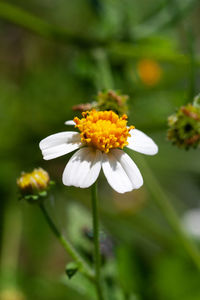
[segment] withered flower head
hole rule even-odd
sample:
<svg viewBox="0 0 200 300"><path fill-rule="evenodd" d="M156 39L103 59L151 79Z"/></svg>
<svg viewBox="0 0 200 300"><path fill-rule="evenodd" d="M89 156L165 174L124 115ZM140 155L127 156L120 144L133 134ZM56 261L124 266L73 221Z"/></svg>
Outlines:
<svg viewBox="0 0 200 300"><path fill-rule="evenodd" d="M168 139L174 144L181 148L189 149L190 148L197 148L200 144L200 107L197 102L198 102L197 96L193 104L188 104L185 106L180 107L176 113L172 115L168 118L168 123L169 127L168 134Z"/></svg>
<svg viewBox="0 0 200 300"><path fill-rule="evenodd" d="M71 108L75 111L79 111L82 112L90 110L94 107L92 104L93 103L85 103L81 104L75 105Z"/></svg>
<svg viewBox="0 0 200 300"><path fill-rule="evenodd" d="M121 116L128 113L127 101L129 97L128 95L121 95L119 91L109 90L103 90L105 91L100 91L95 98L95 101L94 101L90 103L84 103L73 106L72 108L74 111L78 111L83 112L94 109L98 111L109 111L111 110Z"/></svg>
<svg viewBox="0 0 200 300"><path fill-rule="evenodd" d="M99 110L105 111L106 110L111 110L118 114L119 115L127 114L127 109L128 111L127 105L127 101L129 97L128 95L121 95L120 92L112 90L107 90L105 91L100 91L97 96L96 99L96 109Z"/></svg>

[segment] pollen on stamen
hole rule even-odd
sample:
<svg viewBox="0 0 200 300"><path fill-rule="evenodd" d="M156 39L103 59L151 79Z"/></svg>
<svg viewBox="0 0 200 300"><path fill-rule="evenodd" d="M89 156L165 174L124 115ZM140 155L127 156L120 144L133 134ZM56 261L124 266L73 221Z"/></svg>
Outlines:
<svg viewBox="0 0 200 300"><path fill-rule="evenodd" d="M81 133L81 141L86 144L93 147L97 148L103 152L108 153L110 149L119 148L123 149L128 144L127 139L130 135L129 130L136 128L133 126L127 127L127 115L124 114L122 117L120 117L112 111L99 111L94 110L90 111L84 112L82 114L83 118L80 119L77 117L74 118L74 122L76 123L75 127L79 129Z"/></svg>

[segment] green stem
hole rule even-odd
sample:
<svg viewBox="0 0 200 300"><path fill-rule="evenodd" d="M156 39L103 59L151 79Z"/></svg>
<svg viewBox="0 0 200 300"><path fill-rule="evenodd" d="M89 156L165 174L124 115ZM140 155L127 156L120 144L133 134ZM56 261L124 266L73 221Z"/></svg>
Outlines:
<svg viewBox="0 0 200 300"><path fill-rule="evenodd" d="M85 275L91 280L94 281L94 275L92 271L87 264L79 254L76 250L71 244L70 242L66 240L66 239L59 231L49 215L43 203L41 203L40 206L42 212L49 226L64 248L69 255L76 261L79 266L81 272Z"/></svg>
<svg viewBox="0 0 200 300"><path fill-rule="evenodd" d="M190 60L189 67L189 74L188 78L189 84L188 101L190 101L194 98L196 91L196 74L195 57L195 36L193 33L193 32L192 28L188 28L190 29L187 29L188 43L188 48Z"/></svg>
<svg viewBox="0 0 200 300"><path fill-rule="evenodd" d="M101 267L101 263L100 244L99 225L99 213L97 195L97 185L98 184L94 183L91 190L92 205L93 225L94 245L94 253L95 273L96 285L98 297L99 300L103 300L104 299L103 294L103 292L101 284L101 272L100 274Z"/></svg>
<svg viewBox="0 0 200 300"><path fill-rule="evenodd" d="M11 283L16 284L15 280L17 277L17 272L19 260L20 243L21 239L22 227L22 218L20 209L17 207L12 207L8 206L6 210L6 212L3 219L3 227L2 243L0 259L0 263L1 275L3 276L8 274L12 277L13 282ZM10 234L12 231L12 238L10 238Z"/></svg>
<svg viewBox="0 0 200 300"><path fill-rule="evenodd" d="M108 89L114 89L114 85L113 78L111 70L111 67L105 49L101 48L100 48L93 50L93 55L96 61L97 65L97 69L98 71L96 75L96 84L97 90Z"/></svg>
<svg viewBox="0 0 200 300"><path fill-rule="evenodd" d="M163 214L179 238L180 241L188 254L191 258L199 270L200 268L200 254L198 249L193 241L188 235L185 231L174 208L173 208L168 197L163 190L160 184L143 158L139 158L141 159L139 161L142 166L144 170L144 173L146 177L146 181L145 182L150 192L151 193L156 204L161 210Z"/></svg>

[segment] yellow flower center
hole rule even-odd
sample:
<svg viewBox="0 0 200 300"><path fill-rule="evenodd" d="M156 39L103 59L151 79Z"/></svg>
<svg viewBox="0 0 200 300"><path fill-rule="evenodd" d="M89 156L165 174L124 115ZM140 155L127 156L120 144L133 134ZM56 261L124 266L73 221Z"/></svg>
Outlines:
<svg viewBox="0 0 200 300"><path fill-rule="evenodd" d="M74 122L76 123L75 127L79 129L81 133L81 141L86 144L94 147L106 153L108 153L110 149L115 148L120 148L122 149L128 144L127 139L130 135L129 130L134 129L134 125L127 128L127 115L124 114L122 117L120 117L112 111L101 111L91 110L93 111L82 112L83 118L80 119L77 117L74 118Z"/></svg>
<svg viewBox="0 0 200 300"><path fill-rule="evenodd" d="M33 172L29 173L22 173L21 177L17 179L17 184L19 188L22 192L30 193L34 193L36 191L40 191L46 189L48 185L50 179L48 173L44 170L41 168L37 169L34 169Z"/></svg>

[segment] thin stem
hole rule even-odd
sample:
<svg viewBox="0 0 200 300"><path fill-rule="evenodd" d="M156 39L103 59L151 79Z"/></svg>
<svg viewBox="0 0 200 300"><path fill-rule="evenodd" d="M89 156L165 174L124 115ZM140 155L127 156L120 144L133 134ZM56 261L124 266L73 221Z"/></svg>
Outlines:
<svg viewBox="0 0 200 300"><path fill-rule="evenodd" d="M190 101L194 98L196 91L196 74L195 57L195 36L191 28L190 27L187 31L188 47L190 61L189 66L189 75L188 79L189 83L188 100Z"/></svg>
<svg viewBox="0 0 200 300"><path fill-rule="evenodd" d="M53 221L49 215L43 203L41 203L40 206L42 212L49 226L64 248L69 255L76 261L79 266L81 272L85 275L91 280L94 281L94 275L92 271L87 264L79 254L69 241L67 241L65 237L60 233Z"/></svg>
<svg viewBox="0 0 200 300"><path fill-rule="evenodd" d="M184 230L179 218L168 197L165 193L160 184L143 158L140 158L140 166L141 164L144 170L145 168L144 173L147 178L145 182L157 205L161 210L163 214L172 228L173 228L179 238L180 241L198 269L200 269L200 253L198 249L193 241Z"/></svg>
<svg viewBox="0 0 200 300"><path fill-rule="evenodd" d="M99 300L103 300L104 299L101 284L101 276L100 272L101 268L101 263L100 244L99 225L99 213L97 195L97 185L98 184L94 183L91 189L92 203L93 226L94 244L94 253L95 273L96 285L98 297Z"/></svg>
<svg viewBox="0 0 200 300"><path fill-rule="evenodd" d="M114 89L114 85L113 78L111 70L111 67L105 49L101 48L100 48L93 50L93 55L96 61L97 66L96 83L97 90L108 89Z"/></svg>

